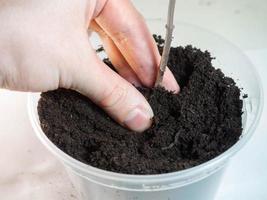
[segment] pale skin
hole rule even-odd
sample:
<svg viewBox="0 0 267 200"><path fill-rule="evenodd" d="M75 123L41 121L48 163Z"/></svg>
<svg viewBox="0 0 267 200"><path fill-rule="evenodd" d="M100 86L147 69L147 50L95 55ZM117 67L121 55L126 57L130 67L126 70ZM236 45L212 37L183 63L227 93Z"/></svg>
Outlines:
<svg viewBox="0 0 267 200"><path fill-rule="evenodd" d="M137 11L129 0L81 0L77 1L63 0L8 0L0 2L0 88L22 91L42 92L59 88L68 88L81 92L102 108L115 120L123 126L138 132L142 132L150 126L153 112L149 104L132 84L153 87L160 61L160 55L142 16ZM88 29L96 31L101 37L105 50L119 74L112 71L98 58L88 39ZM164 75L162 84L166 89L178 92L180 88L168 68Z"/></svg>

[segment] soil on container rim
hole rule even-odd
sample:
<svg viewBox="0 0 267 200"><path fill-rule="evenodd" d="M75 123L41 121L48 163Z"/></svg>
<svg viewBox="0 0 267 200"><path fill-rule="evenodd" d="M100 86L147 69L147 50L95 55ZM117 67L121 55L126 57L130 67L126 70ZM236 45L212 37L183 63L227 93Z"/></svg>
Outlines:
<svg viewBox="0 0 267 200"><path fill-rule="evenodd" d="M154 112L153 126L141 134L126 129L117 124L103 111L84 96L72 90L62 89L42 93L38 105L38 113L42 129L49 139L67 154L85 163L98 168L110 171L128 174L161 174L186 169L203 163L221 154L237 142L242 132L242 101L240 97L240 90L232 79L224 75L220 69L215 69L212 65L212 58L209 52L204 52L189 45L185 47L171 47L168 65L182 89L178 95L160 88L138 88L149 102ZM162 52L163 39L159 36L154 35L160 52ZM106 58L104 62L114 69L111 63Z"/></svg>

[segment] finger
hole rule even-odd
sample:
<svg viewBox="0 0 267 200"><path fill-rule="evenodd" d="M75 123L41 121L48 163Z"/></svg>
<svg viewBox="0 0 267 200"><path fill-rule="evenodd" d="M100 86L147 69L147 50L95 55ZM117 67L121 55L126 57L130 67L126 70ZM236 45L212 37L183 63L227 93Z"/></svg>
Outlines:
<svg viewBox="0 0 267 200"><path fill-rule="evenodd" d="M96 18L97 22L102 28L112 39L122 54L139 78L144 85L150 87L154 86L154 84L156 77L160 61L160 56L157 47L153 38L147 27L143 18L134 7L129 0L108 0L101 11ZM171 72L167 70L163 80L162 86L163 86L168 90L178 92L180 89L174 77Z"/></svg>
<svg viewBox="0 0 267 200"><path fill-rule="evenodd" d="M180 88L174 76L168 67L166 67L166 71L165 71L161 85L166 89L173 92L174 93L178 93L180 90Z"/></svg>
<svg viewBox="0 0 267 200"><path fill-rule="evenodd" d="M129 0L108 0L103 9L95 19L102 28L112 39L126 60L135 72L144 85L149 87L153 86L156 78L157 68L159 64L159 54L157 48L153 39L145 23L143 18L134 7Z"/></svg>
<svg viewBox="0 0 267 200"><path fill-rule="evenodd" d="M136 86L140 86L142 85L140 81L135 73L129 65L123 56L114 43L111 39L99 25L93 20L90 24L90 28L96 32L97 32L101 39L105 50L107 54L113 65L119 74L125 79Z"/></svg>
<svg viewBox="0 0 267 200"><path fill-rule="evenodd" d="M150 106L141 93L133 86L104 64L97 55L89 43L85 45L86 39L80 44L79 51L79 58L71 63L74 67L78 65L80 68L70 67L71 70L66 73L62 72L60 74L69 74L71 77L71 88L76 90L85 95L102 108L115 120L122 125L136 131L140 132L148 128L151 124L151 119L153 116L153 112ZM62 80L67 78L61 77Z"/></svg>
<svg viewBox="0 0 267 200"><path fill-rule="evenodd" d="M132 70L127 62L112 40L111 39L98 24L94 21L90 24L91 28L98 33L103 43L104 48L107 53L109 57L109 58L120 75L125 79L136 86L141 86L141 82L140 81L133 70ZM164 88L175 93L177 93L181 90L177 82L169 68L167 67L161 84Z"/></svg>

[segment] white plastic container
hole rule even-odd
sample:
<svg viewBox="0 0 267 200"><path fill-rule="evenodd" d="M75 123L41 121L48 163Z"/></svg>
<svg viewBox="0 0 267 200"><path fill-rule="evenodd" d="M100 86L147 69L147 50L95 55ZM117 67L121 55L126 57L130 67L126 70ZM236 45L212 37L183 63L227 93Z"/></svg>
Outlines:
<svg viewBox="0 0 267 200"><path fill-rule="evenodd" d="M233 77L239 86L245 89L242 91L249 96L245 99L243 109L244 113L242 117L243 125L244 130L242 136L238 142L227 151L215 158L203 164L189 169L176 172L158 175L129 175L110 172L92 167L82 163L66 154L56 147L46 136L41 129L39 122L37 111L37 103L41 94L29 94L28 108L30 120L35 131L38 137L47 148L64 164L72 181L80 195L82 200L210 200L214 199L218 187L225 168L231 157L242 148L246 144L253 134L258 123L262 111L263 103L263 93L261 83L257 73L248 59L244 56L240 50L224 39L217 35L204 30L198 27L181 23L176 23L173 45L184 45L191 44L203 50L209 50L213 56L217 56L214 62L215 66L221 68L226 75ZM164 22L160 20L150 20L148 23L152 32L164 35ZM97 46L98 40L93 34L92 41Z"/></svg>

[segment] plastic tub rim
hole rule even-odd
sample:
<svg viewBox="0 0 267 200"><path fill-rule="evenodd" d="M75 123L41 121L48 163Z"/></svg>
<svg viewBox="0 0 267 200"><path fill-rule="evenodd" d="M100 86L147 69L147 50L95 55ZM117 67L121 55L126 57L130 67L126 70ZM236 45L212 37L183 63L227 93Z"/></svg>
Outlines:
<svg viewBox="0 0 267 200"><path fill-rule="evenodd" d="M255 131L255 129L258 125L263 108L264 97L263 96L263 89L260 77L257 71L253 65L250 61L244 54L240 52L243 56L249 62L252 69L256 77L258 86L260 91L260 99L258 108L255 119L247 130L246 134L242 135L237 143L236 143L226 151L214 158L206 162L196 166L180 171L161 174L145 175L137 175L125 174L114 172L108 171L91 166L81 162L73 158L62 151L55 145L49 140L43 132L40 126L39 121L35 115L34 109L35 111L33 100L36 93L28 93L28 112L29 116L32 126L38 137L41 141L47 148L67 165L84 173L105 180L121 182L127 182L127 184L139 184L144 186L147 185L148 187L139 188L139 189L127 187L111 185L105 184L97 181L98 184L102 184L110 187L114 187L123 188L129 190L141 191L152 190L162 190L162 189L178 187L192 183L202 179L222 168L224 165L223 163L233 156L237 152L248 142ZM159 188L155 188L148 186L153 183L165 185L166 187ZM240 51L236 46L219 35L215 33L212 33L227 42L232 46ZM83 176L91 181L93 180L83 175L79 174L81 176ZM204 173L196 178L195 176L198 174L202 174L200 173L202 172ZM195 26L206 31L206 30L201 27ZM183 25L188 23L184 23L178 22ZM221 163L220 167L216 166ZM166 182L170 183L172 184L166 184ZM207 31L211 33L213 32Z"/></svg>

